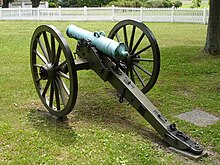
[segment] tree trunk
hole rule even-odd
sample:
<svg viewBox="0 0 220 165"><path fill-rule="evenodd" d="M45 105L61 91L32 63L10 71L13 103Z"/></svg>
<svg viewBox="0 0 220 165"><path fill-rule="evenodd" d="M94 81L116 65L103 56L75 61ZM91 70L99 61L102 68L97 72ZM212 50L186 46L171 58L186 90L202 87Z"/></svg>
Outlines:
<svg viewBox="0 0 220 165"><path fill-rule="evenodd" d="M39 7L40 1L41 0L31 0L32 4L32 7L35 8Z"/></svg>
<svg viewBox="0 0 220 165"><path fill-rule="evenodd" d="M211 0L210 3L209 18L207 32L206 42L204 50L207 53L213 55L220 55L220 0Z"/></svg>
<svg viewBox="0 0 220 165"><path fill-rule="evenodd" d="M9 8L9 0L3 0L3 4L2 8Z"/></svg>

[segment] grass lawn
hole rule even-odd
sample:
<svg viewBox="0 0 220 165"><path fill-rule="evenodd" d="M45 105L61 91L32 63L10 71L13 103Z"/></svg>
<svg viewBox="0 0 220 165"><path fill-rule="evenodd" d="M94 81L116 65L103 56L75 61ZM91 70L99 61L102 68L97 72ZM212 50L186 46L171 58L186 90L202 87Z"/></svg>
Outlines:
<svg viewBox="0 0 220 165"><path fill-rule="evenodd" d="M206 55L202 51L205 43L206 31L207 26L198 24L147 23L155 35L158 41L161 52L161 72L157 83L153 89L147 94L148 97L169 120L176 123L179 129L186 133L204 146L205 150L209 151L209 156L196 162L186 158L169 150L167 145L161 139L154 129L130 106L126 103L120 104L112 87L107 83L102 82L92 71L81 71L78 73L79 87L79 93L76 105L73 111L68 116L68 122L60 123L47 119L42 112L44 109L38 97L34 87L31 75L29 63L29 47L32 34L36 27L42 24L53 24L65 34L65 28L73 22L42 22L20 21L0 21L0 66L1 70L0 75L0 104L0 164L95 164L199 164L218 164L220 161L220 123L205 127L200 127L174 117L183 112L187 112L195 109L199 109L220 117L220 66L220 57L214 57ZM76 25L93 31L100 30L104 30L107 34L115 24L115 22L75 22ZM74 52L76 42L67 38L69 44Z"/></svg>

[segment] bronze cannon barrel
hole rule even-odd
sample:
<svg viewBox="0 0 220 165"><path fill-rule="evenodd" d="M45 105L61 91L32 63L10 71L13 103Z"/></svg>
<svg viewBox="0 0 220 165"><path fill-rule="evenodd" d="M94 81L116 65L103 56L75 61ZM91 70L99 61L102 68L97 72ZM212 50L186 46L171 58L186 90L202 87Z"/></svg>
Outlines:
<svg viewBox="0 0 220 165"><path fill-rule="evenodd" d="M122 60L128 56L127 46L123 43L110 39L100 34L102 33L98 32L91 32L84 29L78 27L74 25L71 25L67 27L66 33L68 37L73 38L77 40L82 40L82 39L86 40L90 40L95 47L102 53L117 60Z"/></svg>

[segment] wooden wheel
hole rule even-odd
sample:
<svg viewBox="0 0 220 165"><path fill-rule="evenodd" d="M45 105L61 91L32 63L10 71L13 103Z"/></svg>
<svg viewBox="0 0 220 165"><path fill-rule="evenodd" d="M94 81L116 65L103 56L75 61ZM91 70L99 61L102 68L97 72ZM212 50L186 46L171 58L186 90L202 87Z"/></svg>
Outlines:
<svg viewBox="0 0 220 165"><path fill-rule="evenodd" d="M64 116L71 112L75 104L77 96L78 85L77 80L77 75L74 60L72 54L68 45L66 41L59 30L57 30L54 26L48 25L40 25L35 31L32 37L30 49L30 61L33 80L38 94L42 102L48 111L52 114L58 117Z"/></svg>
<svg viewBox="0 0 220 165"><path fill-rule="evenodd" d="M127 58L120 62L120 66L137 86L141 89L143 93L146 93L153 87L157 80L159 74L160 66L160 53L158 45L156 40L154 36L150 30L145 24L132 20L124 20L115 25L108 35L108 37L115 40L119 42L123 42L127 46L129 54Z"/></svg>

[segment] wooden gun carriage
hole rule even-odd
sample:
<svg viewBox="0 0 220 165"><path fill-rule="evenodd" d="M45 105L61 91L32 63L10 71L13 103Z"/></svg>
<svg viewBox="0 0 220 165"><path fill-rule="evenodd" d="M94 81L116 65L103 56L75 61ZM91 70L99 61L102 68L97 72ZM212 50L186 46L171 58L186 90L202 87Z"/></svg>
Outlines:
<svg viewBox="0 0 220 165"><path fill-rule="evenodd" d="M73 109L76 102L78 86L77 77L77 71L92 69L103 81L107 81L116 89L119 94L119 102L123 102L124 98L148 121L167 143L177 150L188 155L195 156L199 156L203 154L203 150L201 146L192 140L185 134L177 129L175 124L170 123L149 100L145 95L155 84L159 75L160 65L160 51L156 40L153 34L145 24L132 20L123 20L115 25L106 38L104 32L90 32L71 24L66 31L68 37L76 39L77 45L74 54L78 57L74 57L65 39L59 30L50 25L40 25L35 31L32 37L30 52L30 60L33 79L37 92L42 102L48 111L53 115L60 117L68 115Z"/></svg>

